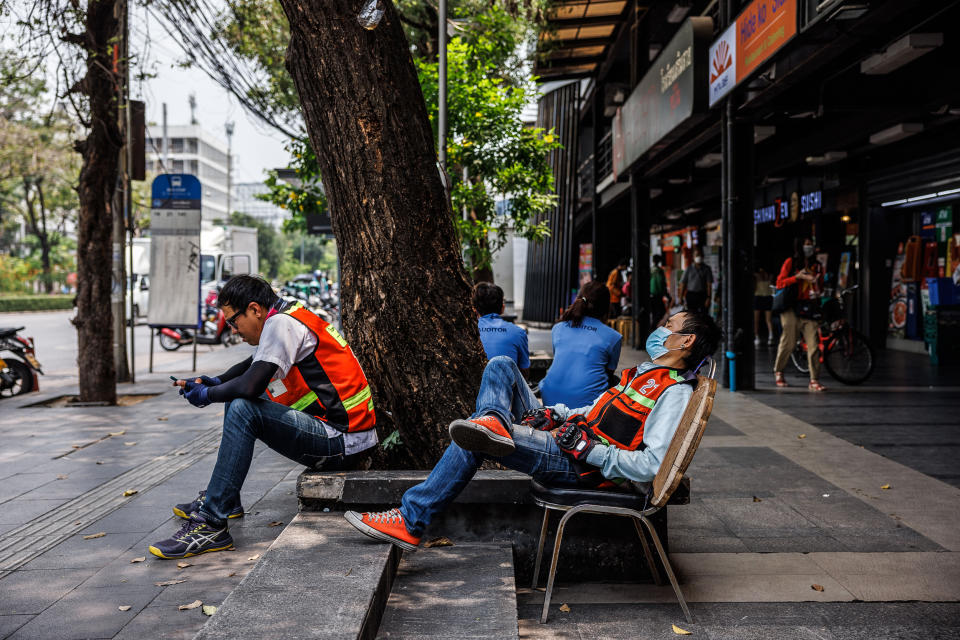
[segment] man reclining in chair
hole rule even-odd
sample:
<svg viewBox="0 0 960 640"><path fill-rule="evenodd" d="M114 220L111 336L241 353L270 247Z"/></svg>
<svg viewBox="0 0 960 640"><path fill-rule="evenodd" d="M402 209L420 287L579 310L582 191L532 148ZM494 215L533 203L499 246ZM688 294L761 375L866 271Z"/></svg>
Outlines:
<svg viewBox="0 0 960 640"><path fill-rule="evenodd" d="M653 481L680 421L697 380L694 371L717 347L722 333L712 319L702 314L680 311L649 336L645 348L652 360L623 372L618 385L607 390L589 406L571 410L563 405L541 407L513 361L506 357L495 357L485 367L473 417L452 421L449 430L453 441L424 482L406 491L400 507L383 512L347 512L344 518L364 534L415 551L428 524L461 492L487 457L548 485L611 488L627 480L645 484Z"/></svg>

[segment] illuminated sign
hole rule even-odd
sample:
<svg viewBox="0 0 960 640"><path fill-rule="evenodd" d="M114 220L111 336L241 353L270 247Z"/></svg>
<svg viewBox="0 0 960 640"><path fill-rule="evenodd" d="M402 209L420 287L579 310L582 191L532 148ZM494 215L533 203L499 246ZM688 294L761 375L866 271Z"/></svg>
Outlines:
<svg viewBox="0 0 960 640"><path fill-rule="evenodd" d="M797 216L791 212L791 203L796 203L798 194L793 193L789 199L783 199L777 198L773 204L754 209L754 224L773 222L780 224L788 220L796 220ZM822 192L818 190L799 195L799 214L804 215L822 208Z"/></svg>
<svg viewBox="0 0 960 640"><path fill-rule="evenodd" d="M711 107L727 94L791 39L797 33L797 0L754 0L720 36L710 48L709 100Z"/></svg>

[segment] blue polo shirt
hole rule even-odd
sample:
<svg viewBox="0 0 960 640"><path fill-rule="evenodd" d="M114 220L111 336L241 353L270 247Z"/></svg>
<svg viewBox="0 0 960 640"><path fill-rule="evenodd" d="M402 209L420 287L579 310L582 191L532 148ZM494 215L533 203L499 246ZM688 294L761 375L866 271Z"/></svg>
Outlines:
<svg viewBox="0 0 960 640"><path fill-rule="evenodd" d="M539 388L544 406L563 404L570 408L588 406L609 387L607 370L616 370L619 362L622 340L621 334L595 318L585 317L579 327L574 327L568 322L557 323L552 329L552 340L554 352L554 360Z"/></svg>
<svg viewBox="0 0 960 640"><path fill-rule="evenodd" d="M506 356L512 359L520 369L526 369L530 367L530 363L527 334L523 329L512 323L504 320L498 314L492 313L479 317L478 326L481 340L488 360L498 356Z"/></svg>

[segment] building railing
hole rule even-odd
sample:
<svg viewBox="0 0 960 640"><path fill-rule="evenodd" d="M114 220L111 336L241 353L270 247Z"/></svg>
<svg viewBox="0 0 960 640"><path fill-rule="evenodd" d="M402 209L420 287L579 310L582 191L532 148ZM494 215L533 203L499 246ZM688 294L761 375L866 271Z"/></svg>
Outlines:
<svg viewBox="0 0 960 640"><path fill-rule="evenodd" d="M592 154L578 167L577 174L577 198L580 203L586 203L591 201L594 196L595 189L594 170L594 157Z"/></svg>
<svg viewBox="0 0 960 640"><path fill-rule="evenodd" d="M595 169L595 178L596 184L601 184L613 173L612 156L612 130L600 139L597 147Z"/></svg>

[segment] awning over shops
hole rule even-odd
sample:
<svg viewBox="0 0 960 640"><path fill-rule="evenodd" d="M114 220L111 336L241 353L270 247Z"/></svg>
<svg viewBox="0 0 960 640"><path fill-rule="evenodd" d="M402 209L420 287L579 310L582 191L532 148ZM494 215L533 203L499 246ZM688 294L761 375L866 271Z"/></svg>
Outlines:
<svg viewBox="0 0 960 640"><path fill-rule="evenodd" d="M573 0L554 4L548 11L547 19L548 27L541 32L534 72L544 80L552 80L594 75L609 52L609 48L616 39L620 28L625 22L631 6L626 0Z"/></svg>

